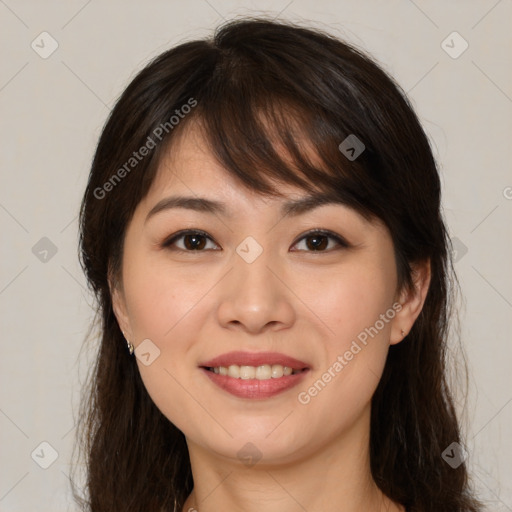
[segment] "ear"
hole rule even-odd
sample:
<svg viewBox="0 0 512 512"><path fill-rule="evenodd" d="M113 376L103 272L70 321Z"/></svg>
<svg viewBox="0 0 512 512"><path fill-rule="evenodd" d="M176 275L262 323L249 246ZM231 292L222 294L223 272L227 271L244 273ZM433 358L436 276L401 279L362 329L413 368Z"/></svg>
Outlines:
<svg viewBox="0 0 512 512"><path fill-rule="evenodd" d="M119 326L125 337L128 341L132 341L132 330L129 316L127 310L122 284L111 276L110 275L108 280L113 310Z"/></svg>
<svg viewBox="0 0 512 512"><path fill-rule="evenodd" d="M411 290L404 288L399 294L398 301L402 307L397 312L393 320L390 339L390 344L393 345L399 343L405 338L412 328L423 307L429 287L431 278L431 269L430 260L411 265L413 286Z"/></svg>

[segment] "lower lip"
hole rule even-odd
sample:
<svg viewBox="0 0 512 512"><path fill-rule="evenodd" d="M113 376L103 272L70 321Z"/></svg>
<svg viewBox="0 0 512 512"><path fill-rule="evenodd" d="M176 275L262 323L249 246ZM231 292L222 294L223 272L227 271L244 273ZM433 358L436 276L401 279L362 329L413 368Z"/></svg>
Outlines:
<svg viewBox="0 0 512 512"><path fill-rule="evenodd" d="M308 369L296 374L263 380L234 378L214 373L201 367L201 369L214 384L233 395L241 398L260 399L270 398L292 388L301 382L308 372Z"/></svg>

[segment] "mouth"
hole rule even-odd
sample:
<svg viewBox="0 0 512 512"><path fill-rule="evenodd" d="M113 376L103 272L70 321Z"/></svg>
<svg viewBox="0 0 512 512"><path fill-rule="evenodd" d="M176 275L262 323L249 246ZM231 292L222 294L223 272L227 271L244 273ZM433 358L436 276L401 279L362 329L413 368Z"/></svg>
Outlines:
<svg viewBox="0 0 512 512"><path fill-rule="evenodd" d="M201 364L200 368L209 379L220 388L238 397L243 398L261 399L268 398L287 390L298 384L310 370L310 366L303 362L285 355L276 353L262 353L232 352L223 355Z"/></svg>
<svg viewBox="0 0 512 512"><path fill-rule="evenodd" d="M307 371L308 368L297 369L277 364L266 364L258 366L238 365L233 365L228 366L202 367L206 370L216 374L226 376L237 379L248 380L250 379L265 380L280 378L286 376L293 375Z"/></svg>
<svg viewBox="0 0 512 512"><path fill-rule="evenodd" d="M284 354L273 352L249 352L237 351L223 354L200 364L200 367L221 375L226 375L233 378L266 380L272 378L278 378L302 372L309 369L309 365L304 362L290 356Z"/></svg>

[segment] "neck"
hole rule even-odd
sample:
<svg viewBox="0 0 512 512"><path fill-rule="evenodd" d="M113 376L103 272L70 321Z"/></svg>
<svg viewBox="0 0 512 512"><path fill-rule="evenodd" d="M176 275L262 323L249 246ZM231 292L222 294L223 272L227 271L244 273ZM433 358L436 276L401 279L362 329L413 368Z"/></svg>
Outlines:
<svg viewBox="0 0 512 512"><path fill-rule="evenodd" d="M221 510L252 512L296 512L300 510L321 510L325 512L358 512L365 510L376 512L402 512L402 508L383 495L371 476L369 450L369 408L356 425L348 432L308 456L297 455L292 462L284 464L261 461L252 466L245 465L238 460L224 458L204 449L187 439L195 488L185 502L182 512L211 512Z"/></svg>

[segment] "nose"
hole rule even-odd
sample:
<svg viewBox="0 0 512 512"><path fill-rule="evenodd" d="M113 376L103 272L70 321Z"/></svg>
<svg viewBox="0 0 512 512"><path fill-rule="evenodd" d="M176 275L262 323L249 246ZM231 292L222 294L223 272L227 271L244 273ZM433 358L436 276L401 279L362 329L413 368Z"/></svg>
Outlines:
<svg viewBox="0 0 512 512"><path fill-rule="evenodd" d="M279 266L268 261L265 250L253 263L248 263L236 254L234 260L234 267L228 274L223 282L219 306L217 310L218 320L222 327L252 334L281 330L292 326L296 318L296 312L292 301L294 296Z"/></svg>

